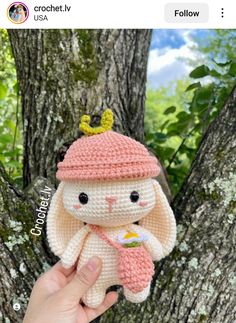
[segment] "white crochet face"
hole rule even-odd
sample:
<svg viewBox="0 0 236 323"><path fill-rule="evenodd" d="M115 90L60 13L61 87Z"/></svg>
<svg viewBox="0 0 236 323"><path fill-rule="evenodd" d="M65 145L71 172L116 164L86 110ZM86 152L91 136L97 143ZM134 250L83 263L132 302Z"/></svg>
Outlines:
<svg viewBox="0 0 236 323"><path fill-rule="evenodd" d="M154 207L156 202L153 181L152 179L144 179L140 180L113 182L64 182L63 203L66 210L80 220L87 223L108 227L128 224L139 220L150 212Z"/></svg>

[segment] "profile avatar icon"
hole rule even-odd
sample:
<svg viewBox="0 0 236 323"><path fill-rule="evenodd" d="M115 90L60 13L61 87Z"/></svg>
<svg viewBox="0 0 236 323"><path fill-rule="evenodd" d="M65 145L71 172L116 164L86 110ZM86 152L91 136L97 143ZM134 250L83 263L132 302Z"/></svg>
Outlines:
<svg viewBox="0 0 236 323"><path fill-rule="evenodd" d="M8 18L12 23L19 24L24 23L27 19L29 15L29 10L27 6L24 3L20 2L14 2L8 7L7 14Z"/></svg>

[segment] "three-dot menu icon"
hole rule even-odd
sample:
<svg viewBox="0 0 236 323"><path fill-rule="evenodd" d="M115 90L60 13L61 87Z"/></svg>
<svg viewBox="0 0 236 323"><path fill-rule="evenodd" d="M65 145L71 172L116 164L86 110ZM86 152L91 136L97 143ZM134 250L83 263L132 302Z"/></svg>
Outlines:
<svg viewBox="0 0 236 323"><path fill-rule="evenodd" d="M221 8L221 18L224 18L224 8Z"/></svg>

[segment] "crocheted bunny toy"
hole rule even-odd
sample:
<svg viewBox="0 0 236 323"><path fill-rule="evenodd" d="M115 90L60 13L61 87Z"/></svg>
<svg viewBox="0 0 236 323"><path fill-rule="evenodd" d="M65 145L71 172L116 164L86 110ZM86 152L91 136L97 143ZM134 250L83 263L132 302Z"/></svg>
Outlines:
<svg viewBox="0 0 236 323"><path fill-rule="evenodd" d="M63 161L58 164L57 177L61 182L52 200L47 219L47 234L50 246L53 252L60 257L64 267L69 268L78 262L78 269L86 263L90 257L96 255L102 259L103 265L101 274L96 282L83 298L83 302L88 306L94 308L98 306L103 302L107 288L113 285L123 285L125 298L134 303L142 302L148 297L154 269L153 261L157 261L168 255L174 247L176 236L176 225L174 215L158 182L152 178L158 175L160 170L156 158L151 156L142 144L128 137L112 131L113 116L111 110L107 109L102 116L100 127L92 128L89 124L90 120L89 116L83 116L80 128L86 135L74 142L68 150Z"/></svg>

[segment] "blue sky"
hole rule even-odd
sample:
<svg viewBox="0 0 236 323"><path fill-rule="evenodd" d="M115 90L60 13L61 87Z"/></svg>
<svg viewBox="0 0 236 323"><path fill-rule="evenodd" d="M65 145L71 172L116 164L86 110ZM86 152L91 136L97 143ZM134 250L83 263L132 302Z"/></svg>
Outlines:
<svg viewBox="0 0 236 323"><path fill-rule="evenodd" d="M185 59L188 58L196 59L196 53L190 48L194 45L197 46L193 36L196 36L204 40L208 31L206 30L188 30L180 29L176 30L172 29L162 29L160 30L154 30L153 33L152 40L150 48L148 66L148 86L152 88L157 88L162 85L165 86L171 81L182 78L188 75L192 68L193 67L189 66Z"/></svg>

